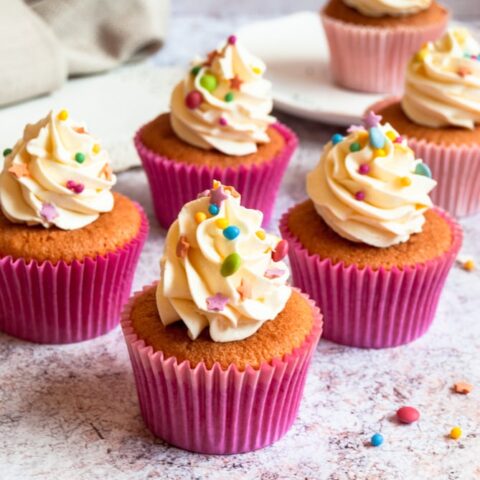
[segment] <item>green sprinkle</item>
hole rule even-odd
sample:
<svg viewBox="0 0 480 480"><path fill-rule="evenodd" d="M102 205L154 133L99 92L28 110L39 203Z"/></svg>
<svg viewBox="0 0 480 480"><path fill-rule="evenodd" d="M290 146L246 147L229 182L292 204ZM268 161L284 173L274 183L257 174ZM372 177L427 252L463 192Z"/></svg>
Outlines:
<svg viewBox="0 0 480 480"><path fill-rule="evenodd" d="M225 98L224 96L226 102L232 102L234 99L234 94L232 92L228 92L225 96Z"/></svg>
<svg viewBox="0 0 480 480"><path fill-rule="evenodd" d="M360 143L356 142L355 142L350 145L350 151L353 152L357 152L361 150L361 146Z"/></svg>
<svg viewBox="0 0 480 480"><path fill-rule="evenodd" d="M191 70L191 74L195 76L200 72L201 68L201 66L197 65L198 66L194 66Z"/></svg>
<svg viewBox="0 0 480 480"><path fill-rule="evenodd" d="M430 169L427 164L422 163L418 163L416 167L414 172L415 174L425 176L429 178L432 178L432 174Z"/></svg>
<svg viewBox="0 0 480 480"><path fill-rule="evenodd" d="M200 80L200 82L201 86L207 90L207 91L212 92L217 88L218 84L217 78L213 75L209 74L204 74Z"/></svg>
<svg viewBox="0 0 480 480"><path fill-rule="evenodd" d="M238 253L233 253L227 256L222 264L221 269L221 276L226 277L233 275L240 267L242 263L242 259Z"/></svg>
<svg viewBox="0 0 480 480"><path fill-rule="evenodd" d="M81 152L77 152L75 155L75 161L81 164L82 163L85 161L85 154Z"/></svg>
<svg viewBox="0 0 480 480"><path fill-rule="evenodd" d="M5 157L11 154L12 153L12 149L10 148L6 148L3 152L3 156Z"/></svg>

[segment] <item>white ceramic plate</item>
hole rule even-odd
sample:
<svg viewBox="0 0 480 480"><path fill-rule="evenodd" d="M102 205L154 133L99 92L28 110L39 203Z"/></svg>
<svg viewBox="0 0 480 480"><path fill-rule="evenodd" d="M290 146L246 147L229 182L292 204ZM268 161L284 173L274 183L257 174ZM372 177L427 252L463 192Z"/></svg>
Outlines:
<svg viewBox="0 0 480 480"><path fill-rule="evenodd" d="M342 89L334 84L329 73L329 56L328 47L318 12L301 12L287 16L251 24L241 29L238 33L239 38L250 51L260 57L267 65L267 75L273 84L273 94L276 107L283 111L305 118L321 121L325 123L339 125L349 125L358 121L367 107L386 95L366 94Z"/></svg>

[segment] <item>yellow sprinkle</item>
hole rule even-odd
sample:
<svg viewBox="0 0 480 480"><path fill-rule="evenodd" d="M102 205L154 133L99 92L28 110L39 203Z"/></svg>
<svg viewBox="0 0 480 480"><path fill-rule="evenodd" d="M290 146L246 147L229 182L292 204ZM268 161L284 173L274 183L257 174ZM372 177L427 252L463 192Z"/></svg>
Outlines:
<svg viewBox="0 0 480 480"><path fill-rule="evenodd" d="M265 240L266 236L265 231L261 230L259 230L256 232L256 236L261 240Z"/></svg>
<svg viewBox="0 0 480 480"><path fill-rule="evenodd" d="M227 219L225 218L220 218L216 220L215 223L217 227L223 230L224 229L228 227L229 223Z"/></svg>
<svg viewBox="0 0 480 480"><path fill-rule="evenodd" d="M260 75L262 72L262 70L258 67L252 67L252 71L256 74Z"/></svg>
<svg viewBox="0 0 480 480"><path fill-rule="evenodd" d="M261 297L257 298L258 303L259 302L263 302L262 303L266 300L265 299L264 297Z"/></svg>
<svg viewBox="0 0 480 480"><path fill-rule="evenodd" d="M263 252L266 254L272 251L271 247L269 247Z"/></svg>
<svg viewBox="0 0 480 480"><path fill-rule="evenodd" d="M394 141L397 137L396 133L393 131L391 130L387 132L386 135L391 141Z"/></svg>
<svg viewBox="0 0 480 480"><path fill-rule="evenodd" d="M463 263L463 267L466 271L470 271L470 272L475 270L475 263L472 259L468 259Z"/></svg>
<svg viewBox="0 0 480 480"><path fill-rule="evenodd" d="M412 181L410 177L402 177L398 180L400 180L400 184L404 187L410 186L412 183Z"/></svg>
<svg viewBox="0 0 480 480"><path fill-rule="evenodd" d="M387 152L383 149L374 149L374 156L377 157L383 157L387 156Z"/></svg>
<svg viewBox="0 0 480 480"><path fill-rule="evenodd" d="M207 217L207 215L203 212L197 212L194 217L197 224L199 224L204 221Z"/></svg>
<svg viewBox="0 0 480 480"><path fill-rule="evenodd" d="M220 187L221 184L222 183L217 180L213 180L213 189L216 189Z"/></svg>
<svg viewBox="0 0 480 480"><path fill-rule="evenodd" d="M66 121L68 119L69 115L68 111L64 109L58 113L57 118L62 121Z"/></svg>
<svg viewBox="0 0 480 480"><path fill-rule="evenodd" d="M93 153L97 154L99 153L101 149L101 145L99 144L94 144L92 148Z"/></svg>
<svg viewBox="0 0 480 480"><path fill-rule="evenodd" d="M450 432L450 436L451 438L456 440L460 438L462 435L462 430L460 427L456 426L457 427L453 427Z"/></svg>
<svg viewBox="0 0 480 480"><path fill-rule="evenodd" d="M359 131L357 135L358 140L363 141L363 140L367 140L369 137L369 135L367 131L362 131L364 130L360 131Z"/></svg>

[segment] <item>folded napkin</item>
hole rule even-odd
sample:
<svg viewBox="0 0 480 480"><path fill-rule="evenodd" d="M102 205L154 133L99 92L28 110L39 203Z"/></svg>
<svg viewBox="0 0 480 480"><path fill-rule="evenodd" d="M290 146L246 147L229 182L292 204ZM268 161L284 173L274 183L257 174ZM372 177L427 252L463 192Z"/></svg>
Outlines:
<svg viewBox="0 0 480 480"><path fill-rule="evenodd" d="M20 0L0 0L0 17L2 21L0 32L0 105L5 105L50 92L60 87L69 76L92 74L108 70L124 62L151 53L160 47L165 35L170 0L27 0L27 4Z"/></svg>

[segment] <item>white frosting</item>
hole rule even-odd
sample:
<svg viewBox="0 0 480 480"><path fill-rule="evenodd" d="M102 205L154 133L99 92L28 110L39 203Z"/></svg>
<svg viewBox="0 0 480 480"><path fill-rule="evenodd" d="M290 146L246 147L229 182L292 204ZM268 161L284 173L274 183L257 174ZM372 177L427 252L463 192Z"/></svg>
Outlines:
<svg viewBox="0 0 480 480"><path fill-rule="evenodd" d="M111 211L114 204L113 196L110 190L116 180L111 174L108 154L90 134L86 132L85 127L69 120L61 120L57 114L49 113L46 117L35 124L25 126L23 138L18 141L11 154L6 157L3 171L0 178L0 200L3 213L11 222L31 225L40 224L46 228L54 226L66 230L81 228L96 220L101 212ZM81 153L85 156L82 164L74 159L77 153Z"/></svg>
<svg viewBox="0 0 480 480"><path fill-rule="evenodd" d="M431 178L413 173L422 160L416 160L413 152L401 137L395 142L385 136L388 131L391 137L398 137L398 133L388 124L376 127L384 136L385 143L382 148L384 156L377 156L365 130L355 130L337 144L328 143L316 168L307 175L307 191L317 211L328 225L341 236L354 242L360 242L377 247L386 247L407 241L412 234L420 232L425 221L424 213L432 204L428 194L437 183ZM361 145L360 151L351 151L350 147L354 142ZM361 164L369 168L367 173L361 173Z"/></svg>
<svg viewBox="0 0 480 480"><path fill-rule="evenodd" d="M255 233L261 230L262 215L260 211L247 209L241 206L239 198L229 195L221 204L219 213L197 224L194 214L208 211L210 196L205 196L186 204L168 231L165 250L161 263L162 276L157 289L157 304L160 317L165 326L182 319L187 327L190 338L196 339L204 328L208 328L212 340L219 342L241 340L254 334L266 321L273 320L284 308L291 294L291 288L285 284L289 276L288 268L283 261L273 262L271 253L280 239L268 234L262 239ZM239 253L242 263L235 273L226 277L221 274L222 263L231 253ZM236 225L241 232L235 240L227 240L216 222L222 218L228 219L229 225ZM209 299L218 295L225 307L218 311L209 310ZM179 257L178 245L180 240L188 242L188 248Z"/></svg>
<svg viewBox="0 0 480 480"><path fill-rule="evenodd" d="M398 16L414 14L426 9L430 7L432 0L343 0L345 4L357 10L364 15L372 17L379 17L387 15L392 16Z"/></svg>
<svg viewBox="0 0 480 480"><path fill-rule="evenodd" d="M211 54L213 62L195 62L194 64L199 70L197 74L190 72L174 89L171 100L171 123L176 135L189 144L204 149L216 149L228 155L239 156L257 152L257 144L270 142L266 129L276 120L269 115L273 107L270 82L261 77L266 68L263 62L248 52L237 42L233 44L227 42L223 47ZM193 91L201 92L204 101L197 108L191 109L186 104L186 96ZM217 86L213 91L206 90L200 80L206 75L212 75L216 78ZM232 94L233 101L226 101L226 94Z"/></svg>
<svg viewBox="0 0 480 480"><path fill-rule="evenodd" d="M466 29L448 30L444 37L433 43L429 43L413 57L407 69L405 91L402 101L402 107L406 115L413 121L418 124L434 128L453 126L473 129L476 124L480 123L480 57L480 47Z"/></svg>

